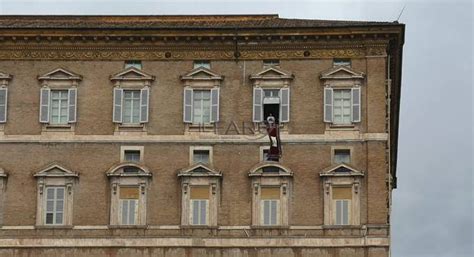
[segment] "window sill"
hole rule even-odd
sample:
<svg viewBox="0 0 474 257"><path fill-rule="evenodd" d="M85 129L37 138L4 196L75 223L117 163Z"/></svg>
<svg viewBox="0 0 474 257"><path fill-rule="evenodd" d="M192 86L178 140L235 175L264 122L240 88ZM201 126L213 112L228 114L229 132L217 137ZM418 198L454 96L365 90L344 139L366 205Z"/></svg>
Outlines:
<svg viewBox="0 0 474 257"><path fill-rule="evenodd" d="M185 123L185 132L190 133L210 133L217 134L217 124L215 123L198 124L194 123Z"/></svg>
<svg viewBox="0 0 474 257"><path fill-rule="evenodd" d="M145 134L146 135L147 131L146 133L147 128L145 123L133 124L116 123L114 135L126 135L130 133L136 134L137 133Z"/></svg>
<svg viewBox="0 0 474 257"><path fill-rule="evenodd" d="M75 131L75 125L74 123L62 124L54 124L44 123L42 126L42 132L45 133L52 133L59 132L63 133L67 132L72 133Z"/></svg>
<svg viewBox="0 0 474 257"><path fill-rule="evenodd" d="M265 229L290 229L290 226L276 225L253 225L252 224L251 229L256 229L260 230Z"/></svg>
<svg viewBox="0 0 474 257"><path fill-rule="evenodd" d="M180 228L183 229L216 229L220 228L218 226L204 225L181 225Z"/></svg>
<svg viewBox="0 0 474 257"><path fill-rule="evenodd" d="M39 225L35 226L35 229L71 229L74 227L71 225Z"/></svg>
<svg viewBox="0 0 474 257"><path fill-rule="evenodd" d="M322 228L325 229L359 229L363 226L359 225L323 225Z"/></svg>
<svg viewBox="0 0 474 257"><path fill-rule="evenodd" d="M146 225L108 225L108 228L113 229L146 229L149 227Z"/></svg>
<svg viewBox="0 0 474 257"><path fill-rule="evenodd" d="M122 128L143 128L144 126L144 124L143 123L131 124L121 123L117 125L119 126L117 127Z"/></svg>

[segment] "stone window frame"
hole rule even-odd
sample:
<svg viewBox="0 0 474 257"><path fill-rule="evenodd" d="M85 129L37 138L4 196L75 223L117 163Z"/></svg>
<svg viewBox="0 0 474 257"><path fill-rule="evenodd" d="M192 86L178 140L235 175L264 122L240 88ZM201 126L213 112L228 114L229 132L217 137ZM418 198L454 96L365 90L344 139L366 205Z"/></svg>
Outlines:
<svg viewBox="0 0 474 257"><path fill-rule="evenodd" d="M201 66L196 68L185 74L180 76L180 80L182 81L184 89L183 90L183 122L185 126L185 133L206 132L213 134L217 134L216 127L218 122L219 124L220 108L220 88L225 77L211 70ZM194 107L193 102L194 94L194 90L203 90L210 91L210 123L201 124L193 122L193 111ZM213 103L213 94L217 94L217 103ZM212 116L213 108L217 108L216 113L216 117ZM190 103L185 100L189 97L190 93ZM190 117L188 120L187 116L188 109Z"/></svg>
<svg viewBox="0 0 474 257"><path fill-rule="evenodd" d="M194 151L197 150L205 150L209 151L209 167L213 167L213 147L211 146L190 146L189 149L189 165L195 165L194 160Z"/></svg>
<svg viewBox="0 0 474 257"><path fill-rule="evenodd" d="M347 164L337 164L329 167L320 172L319 175L323 184L323 192L324 226L335 227L360 226L361 203L362 185L364 173ZM349 218L350 224L346 225L335 225L335 208L333 202L333 197L332 192L334 187L350 187L352 191L352 196L350 210L350 216ZM336 171L341 168L344 169L344 172Z"/></svg>
<svg viewBox="0 0 474 257"><path fill-rule="evenodd" d="M354 149L354 147L352 146L340 145L342 146L331 146L331 162L334 166L336 164L335 161L335 152L338 150L349 150L350 152L350 163L347 164L349 164L353 163Z"/></svg>
<svg viewBox="0 0 474 257"><path fill-rule="evenodd" d="M105 173L109 180L110 188L110 207L109 226L111 227L130 228L147 227L147 192L149 188L152 176L152 174L149 169L138 163L126 162L114 166ZM120 209L120 187L138 187L139 191L139 198L138 200L139 206L136 225L123 225L121 222L119 213ZM123 169L129 167L137 168L138 172L134 173L125 173Z"/></svg>
<svg viewBox="0 0 474 257"><path fill-rule="evenodd" d="M323 114L326 131L337 130L353 130L357 131L360 130L360 125L363 119L362 107L364 103L362 96L363 86L365 83L365 74L354 70L350 67L346 66L335 66L321 73L320 77L321 85L324 85L322 106ZM358 110L359 116L359 120L353 121L351 123L343 124L336 124L333 120L334 114L333 107L334 95L333 90L351 90L351 120L353 119L353 107L352 102L353 98L353 94L357 94L354 90L358 90L359 102ZM326 105L326 96L330 90L331 96L331 105ZM327 108L331 108L331 112L330 117L328 117Z"/></svg>
<svg viewBox="0 0 474 257"><path fill-rule="evenodd" d="M220 199L221 189L222 172L212 169L205 165L198 163L178 172L178 177L181 182L181 221L181 225L183 228L192 227L199 227L216 228L218 225L218 216ZM210 191L207 213L208 224L204 225L195 225L191 224L192 214L190 205L192 200L190 195L192 187L209 187L209 193Z"/></svg>
<svg viewBox="0 0 474 257"><path fill-rule="evenodd" d="M82 76L75 73L64 68L60 67L37 77L41 87L40 92L39 121L42 125L42 134L47 134L53 132L57 132L74 134L75 128L78 119L78 87L83 79ZM54 124L50 122L51 110L51 91L68 91L68 119L67 123L62 124ZM47 119L42 118L45 106L47 107ZM74 113L72 119L70 108L74 108ZM45 94L48 102L45 105L44 101ZM72 104L72 99L74 100L74 104Z"/></svg>
<svg viewBox="0 0 474 257"><path fill-rule="evenodd" d="M116 135L140 134L147 135L147 125L150 119L150 111L151 107L150 98L151 88L156 77L146 73L141 69L131 66L109 77L113 85L113 97L112 101L113 109L113 115L112 120L115 125L114 135ZM123 92L128 90L140 91L140 107L139 105L140 112L139 123L123 123ZM117 106L119 106L120 117L116 117L117 112L116 111ZM116 99L117 97L121 98L120 103L116 103ZM144 109L146 114L142 118L142 113Z"/></svg>
<svg viewBox="0 0 474 257"><path fill-rule="evenodd" d="M144 161L144 146L121 146L120 149L120 162L126 162L125 157L125 151L139 151L140 153L140 161L138 162L143 163Z"/></svg>
<svg viewBox="0 0 474 257"><path fill-rule="evenodd" d="M8 119L8 85L11 80L12 80L13 76L9 74L2 72L0 72L0 90L4 92L5 96L5 103L4 110L0 110L0 112L3 111L5 116L4 115L4 120L0 120L0 135L3 135L4 133L4 126Z"/></svg>
<svg viewBox="0 0 474 257"><path fill-rule="evenodd" d="M259 157L260 155L259 161L262 162L267 162L267 160L264 160L264 151L267 150L269 151L270 150L270 146L266 145L264 146L260 146L259 149Z"/></svg>
<svg viewBox="0 0 474 257"><path fill-rule="evenodd" d="M288 98L288 117L287 121L281 119L282 107L280 102L280 115L279 120L280 132L284 133L288 133L288 123L290 122L291 106L291 83L295 77L292 73L283 70L276 66L263 67L265 68L263 70L255 74L249 76L249 80L251 81L253 89L252 104L252 121L254 124L254 131L258 133L262 127L265 128L264 114L263 105L264 93L263 91L267 89L270 90L280 90L280 94L283 89L287 90ZM261 105L261 115L258 114L256 110L258 105ZM261 99L257 99L257 90L263 90L259 93L261 94ZM258 115L260 118L257 118Z"/></svg>
<svg viewBox="0 0 474 257"><path fill-rule="evenodd" d="M73 220L73 210L74 190L78 183L79 174L63 167L58 164L52 164L34 174L34 176L37 180L37 200L36 223L36 228L63 227L68 227L72 228ZM46 224L45 220L46 210L46 191L48 187L64 187L65 194L64 198L63 215L63 224Z"/></svg>
<svg viewBox="0 0 474 257"><path fill-rule="evenodd" d="M257 228L284 228L289 227L290 206L291 206L292 183L293 173L291 170L277 162L266 161L268 162L261 162L253 167L248 174L249 178L251 179L252 201L252 227ZM277 216L279 220L276 225L262 225L262 218L263 213L261 209L261 188L280 187L279 212ZM273 172L269 173L262 172L264 167L275 167L279 168L278 174Z"/></svg>
<svg viewBox="0 0 474 257"><path fill-rule="evenodd" d="M7 183L8 173L2 168L0 168L0 229L3 225L4 206L6 187Z"/></svg>

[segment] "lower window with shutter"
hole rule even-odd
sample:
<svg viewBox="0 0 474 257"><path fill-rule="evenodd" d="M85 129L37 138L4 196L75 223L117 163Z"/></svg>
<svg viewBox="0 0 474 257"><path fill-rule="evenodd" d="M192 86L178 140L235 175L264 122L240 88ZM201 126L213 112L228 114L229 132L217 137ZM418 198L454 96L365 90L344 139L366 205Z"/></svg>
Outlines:
<svg viewBox="0 0 474 257"><path fill-rule="evenodd" d="M332 189L333 207L333 215L334 225L350 225L351 223L350 214L351 216L350 207L351 209L352 192L352 188L348 187L336 187Z"/></svg>
<svg viewBox="0 0 474 257"><path fill-rule="evenodd" d="M191 209L190 218L190 225L208 225L209 201L209 186L195 186L191 187L190 204L190 211Z"/></svg>
<svg viewBox="0 0 474 257"><path fill-rule="evenodd" d="M119 220L121 223L121 225L136 225L138 222L139 196L139 187L120 187L120 207L119 216L120 214Z"/></svg>
<svg viewBox="0 0 474 257"><path fill-rule="evenodd" d="M45 223L47 225L64 225L64 197L65 187L46 187L46 195L45 202L46 200Z"/></svg>
<svg viewBox="0 0 474 257"><path fill-rule="evenodd" d="M260 205L261 225L268 226L274 226L280 224L279 220L280 216L280 188L274 187L268 188L262 188L260 197L261 201Z"/></svg>

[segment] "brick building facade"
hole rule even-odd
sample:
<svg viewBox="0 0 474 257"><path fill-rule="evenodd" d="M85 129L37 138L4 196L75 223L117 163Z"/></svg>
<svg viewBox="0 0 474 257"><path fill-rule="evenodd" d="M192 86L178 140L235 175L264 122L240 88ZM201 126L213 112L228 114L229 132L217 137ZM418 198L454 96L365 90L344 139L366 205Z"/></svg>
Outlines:
<svg viewBox="0 0 474 257"><path fill-rule="evenodd" d="M402 48L404 41L404 25L396 23L283 19L275 15L226 15L222 16L0 16L0 256L323 256L389 256L391 191L396 185L396 163ZM270 113L279 121L283 154L278 162L267 160L268 139L261 128Z"/></svg>

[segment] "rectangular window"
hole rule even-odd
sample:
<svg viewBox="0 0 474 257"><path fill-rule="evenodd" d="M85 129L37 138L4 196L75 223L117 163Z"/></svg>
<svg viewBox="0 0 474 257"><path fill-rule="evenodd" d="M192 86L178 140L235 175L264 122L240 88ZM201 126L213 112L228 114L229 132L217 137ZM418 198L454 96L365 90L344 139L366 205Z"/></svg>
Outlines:
<svg viewBox="0 0 474 257"><path fill-rule="evenodd" d="M348 165L351 161L351 156L350 149L335 149L334 152L334 163L338 164L343 163L347 163Z"/></svg>
<svg viewBox="0 0 474 257"><path fill-rule="evenodd" d="M129 162L140 162L141 158L140 157L140 151L138 150L125 150L124 153L124 161Z"/></svg>
<svg viewBox="0 0 474 257"><path fill-rule="evenodd" d="M51 90L51 95L50 99L51 103L50 104L51 108L50 113L50 123L53 124L67 124L68 120L68 90Z"/></svg>
<svg viewBox="0 0 474 257"><path fill-rule="evenodd" d="M263 66L264 68L275 67L279 67L280 65L280 61L277 59L271 59L269 60L263 60Z"/></svg>
<svg viewBox="0 0 474 257"><path fill-rule="evenodd" d="M193 162L196 163L200 163L208 165L210 162L210 155L209 150L193 150Z"/></svg>
<svg viewBox="0 0 474 257"><path fill-rule="evenodd" d="M126 69L132 67L137 68L135 69L140 69L141 71L142 67L142 62L138 60L127 60L129 61L125 61L124 68Z"/></svg>
<svg viewBox="0 0 474 257"><path fill-rule="evenodd" d="M351 124L352 120L351 119L351 90L349 89L334 89L333 92L334 101L333 102L333 120L334 124Z"/></svg>
<svg viewBox="0 0 474 257"><path fill-rule="evenodd" d="M193 62L193 69L195 69L199 67L203 67L209 69L210 69L210 61L206 60L197 60Z"/></svg>
<svg viewBox="0 0 474 257"><path fill-rule="evenodd" d="M334 225L350 225L350 208L352 196L352 187L336 187L332 189L332 195L334 206Z"/></svg>
<svg viewBox="0 0 474 257"><path fill-rule="evenodd" d="M130 124L136 124L140 123L140 90L124 90L123 93L123 123Z"/></svg>
<svg viewBox="0 0 474 257"><path fill-rule="evenodd" d="M60 225L64 224L64 201L65 191L64 187L46 187L46 203L45 220L45 224L50 225Z"/></svg>
<svg viewBox="0 0 474 257"><path fill-rule="evenodd" d="M260 194L261 202L261 225L279 225L280 201L280 187L269 187L267 188L261 188Z"/></svg>
<svg viewBox="0 0 474 257"><path fill-rule="evenodd" d="M190 194L191 222L192 225L208 225L208 219L209 197L209 186L194 186L190 188L191 192Z"/></svg>
<svg viewBox="0 0 474 257"><path fill-rule="evenodd" d="M265 89L264 92L263 105L264 117L264 121L266 121L269 116L272 115L277 123L279 122L280 112L280 96L279 94L280 90L278 89Z"/></svg>
<svg viewBox="0 0 474 257"><path fill-rule="evenodd" d="M201 124L205 124L210 123L211 108L211 91L209 90L193 90L193 123Z"/></svg>
<svg viewBox="0 0 474 257"><path fill-rule="evenodd" d="M344 66L351 67L351 60L346 58L334 58L333 61L333 65L334 67L339 66Z"/></svg>
<svg viewBox="0 0 474 257"><path fill-rule="evenodd" d="M120 216L121 225L133 225L137 224L138 212L139 191L139 187L120 187Z"/></svg>

